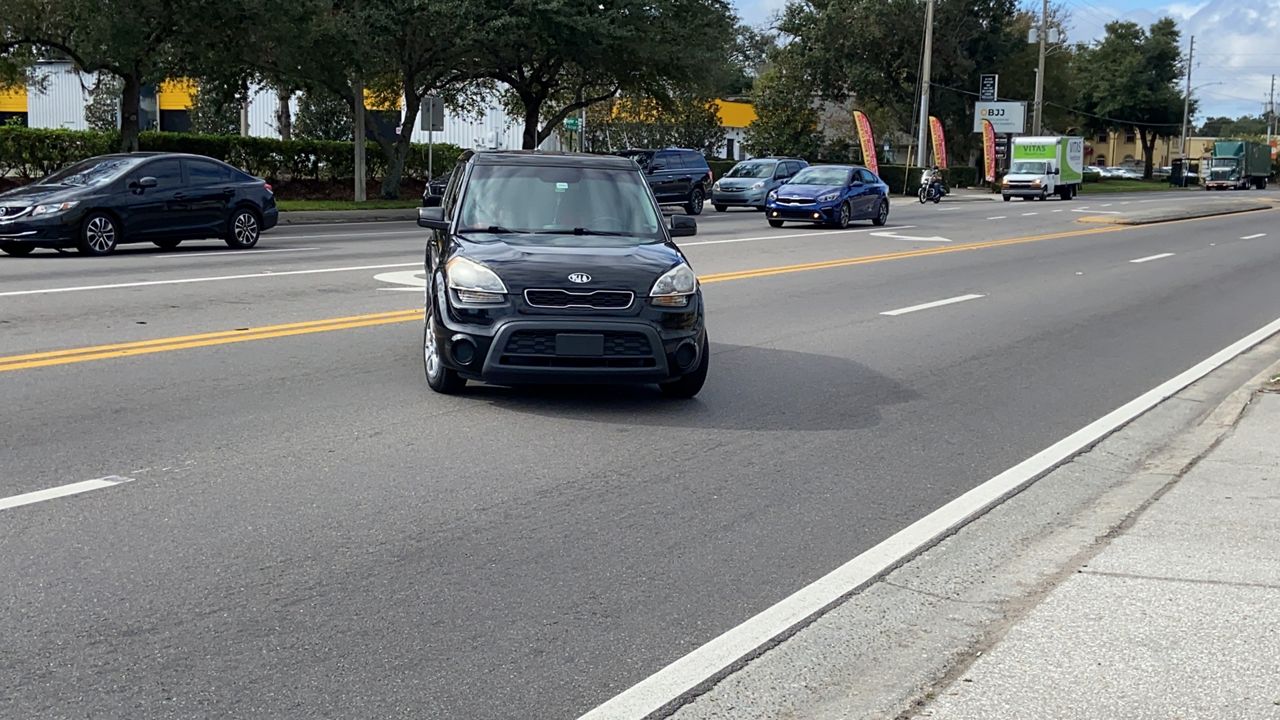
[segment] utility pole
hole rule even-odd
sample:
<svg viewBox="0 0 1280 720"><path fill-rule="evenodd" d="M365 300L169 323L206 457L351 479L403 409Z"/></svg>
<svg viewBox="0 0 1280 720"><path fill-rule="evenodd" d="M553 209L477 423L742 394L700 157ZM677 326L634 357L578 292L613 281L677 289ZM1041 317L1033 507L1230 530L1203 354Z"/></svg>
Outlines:
<svg viewBox="0 0 1280 720"><path fill-rule="evenodd" d="M353 138L354 156L354 201L359 202L367 201L366 151L365 87L360 71L358 70L353 84L354 106L354 134ZM356 22L363 24L360 0L354 0L353 7Z"/></svg>
<svg viewBox="0 0 1280 720"><path fill-rule="evenodd" d="M924 49L921 78L920 121L917 140L917 157L921 167L927 166L928 152L927 140L929 132L929 103L931 87L931 61L933 32L934 0L928 0L926 14Z"/></svg>
<svg viewBox="0 0 1280 720"><path fill-rule="evenodd" d="M1187 182L1188 162L1187 151L1189 111L1189 104L1191 89L1191 78L1194 55L1194 36L1191 35L1187 66L1186 89L1184 97L1184 114L1182 126L1181 141L1182 177L1182 184L1184 188Z"/></svg>
<svg viewBox="0 0 1280 720"><path fill-rule="evenodd" d="M1044 79L1045 73L1047 42L1048 16L1049 5L1047 0L1043 0L1043 6L1039 32L1039 57L1035 88L1033 120L1033 135L1042 135L1043 101Z"/></svg>
<svg viewBox="0 0 1280 720"><path fill-rule="evenodd" d="M1275 114L1275 89L1276 75L1272 74L1271 83L1270 97L1267 116L1267 144L1269 148L1274 132Z"/></svg>

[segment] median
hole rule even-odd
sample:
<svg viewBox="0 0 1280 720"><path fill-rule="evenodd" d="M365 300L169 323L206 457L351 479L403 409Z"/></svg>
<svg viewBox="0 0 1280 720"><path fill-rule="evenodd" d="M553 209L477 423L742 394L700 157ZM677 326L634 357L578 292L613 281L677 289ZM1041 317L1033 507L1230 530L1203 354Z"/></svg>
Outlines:
<svg viewBox="0 0 1280 720"><path fill-rule="evenodd" d="M1111 214L1086 216L1078 219L1079 223L1137 226L1236 214L1266 210L1275 207L1272 202L1253 199L1236 199L1184 204L1178 206L1147 209Z"/></svg>

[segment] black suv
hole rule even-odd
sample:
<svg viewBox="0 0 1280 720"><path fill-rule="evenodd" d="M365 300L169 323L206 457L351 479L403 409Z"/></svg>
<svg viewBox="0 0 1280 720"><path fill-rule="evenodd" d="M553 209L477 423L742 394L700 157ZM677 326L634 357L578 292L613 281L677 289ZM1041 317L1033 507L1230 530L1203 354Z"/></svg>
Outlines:
<svg viewBox="0 0 1280 720"><path fill-rule="evenodd" d="M700 215L711 190L714 178L705 157L699 151L682 149L645 150L631 149L617 154L632 159L639 165L660 204L681 205L688 215Z"/></svg>
<svg viewBox="0 0 1280 720"><path fill-rule="evenodd" d="M427 382L432 389L446 394L460 391L470 379L505 385L533 383L657 383L668 396L689 398L701 391L710 359L699 280L672 238L697 234L694 219L675 215L666 226L658 204L635 163L618 157L532 152L481 152L464 159L441 197L429 199L431 206L419 209L419 225L432 231L425 258L427 281L423 351Z"/></svg>

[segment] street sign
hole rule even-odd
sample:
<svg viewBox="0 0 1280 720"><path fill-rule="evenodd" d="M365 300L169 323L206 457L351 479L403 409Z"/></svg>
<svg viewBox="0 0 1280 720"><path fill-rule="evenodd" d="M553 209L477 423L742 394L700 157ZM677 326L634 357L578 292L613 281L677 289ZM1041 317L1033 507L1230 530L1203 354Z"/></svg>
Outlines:
<svg viewBox="0 0 1280 720"><path fill-rule="evenodd" d="M444 128L444 110L442 101L438 98L434 97L423 98L420 110L420 124L421 130L429 132L443 132Z"/></svg>
<svg viewBox="0 0 1280 720"><path fill-rule="evenodd" d="M564 122L564 126L565 130L572 132L580 131L581 127L581 120L577 117L567 117Z"/></svg>
<svg viewBox="0 0 1280 720"><path fill-rule="evenodd" d="M982 120L990 120L996 133L1006 133L1021 134L1025 132L1026 114L1026 102L977 102L975 106L975 114L973 132L982 133Z"/></svg>
<svg viewBox="0 0 1280 720"><path fill-rule="evenodd" d="M980 74L979 101L984 102L996 102L998 94L998 74Z"/></svg>

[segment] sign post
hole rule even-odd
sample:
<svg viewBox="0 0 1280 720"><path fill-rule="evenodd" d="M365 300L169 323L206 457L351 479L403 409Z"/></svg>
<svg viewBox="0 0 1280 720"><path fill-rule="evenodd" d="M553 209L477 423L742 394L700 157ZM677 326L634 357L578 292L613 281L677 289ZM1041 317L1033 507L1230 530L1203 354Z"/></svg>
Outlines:
<svg viewBox="0 0 1280 720"><path fill-rule="evenodd" d="M434 132L443 132L444 117L443 104L439 97L430 97L423 98L420 113L420 127L428 133L428 183L433 179L433 150Z"/></svg>

